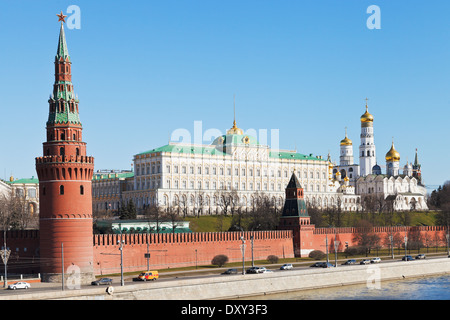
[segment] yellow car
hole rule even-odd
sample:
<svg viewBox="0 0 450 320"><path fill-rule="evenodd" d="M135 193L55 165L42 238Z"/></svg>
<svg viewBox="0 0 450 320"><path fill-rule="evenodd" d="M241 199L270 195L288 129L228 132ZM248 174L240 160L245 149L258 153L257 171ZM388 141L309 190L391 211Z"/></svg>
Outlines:
<svg viewBox="0 0 450 320"><path fill-rule="evenodd" d="M140 274L137 279L143 281L153 280L157 280L159 277L158 271L147 271Z"/></svg>

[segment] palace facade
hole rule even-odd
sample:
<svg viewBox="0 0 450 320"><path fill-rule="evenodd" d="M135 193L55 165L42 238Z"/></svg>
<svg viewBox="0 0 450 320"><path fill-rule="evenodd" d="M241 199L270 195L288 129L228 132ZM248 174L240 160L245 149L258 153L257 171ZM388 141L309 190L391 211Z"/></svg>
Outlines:
<svg viewBox="0 0 450 320"><path fill-rule="evenodd" d="M158 206L166 209L176 208L186 215L216 214L225 210L245 210L252 207L261 196L269 197L273 205L281 209L284 203L285 188L293 172L295 171L304 190L306 203L321 208L340 205L345 210L356 210L359 204L359 196L332 182L330 162L320 156L307 155L288 150L275 150L266 145L259 143L256 138L243 132L234 121L233 126L225 135L218 136L210 145L170 142L164 146L134 155L134 175L128 179L127 187L132 179L132 190L121 191L122 200L132 200L138 209L143 209L149 206ZM120 200L117 193L118 189L109 194L101 189L104 184L104 179L94 177L93 183L94 197L94 209L103 210L109 207L118 208ZM108 175L112 181L119 178L113 175Z"/></svg>

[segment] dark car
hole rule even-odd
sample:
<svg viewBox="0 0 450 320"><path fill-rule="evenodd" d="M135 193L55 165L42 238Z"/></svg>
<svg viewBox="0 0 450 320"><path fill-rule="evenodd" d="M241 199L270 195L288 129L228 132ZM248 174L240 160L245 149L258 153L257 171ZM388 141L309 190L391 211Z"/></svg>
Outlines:
<svg viewBox="0 0 450 320"><path fill-rule="evenodd" d="M408 255L403 257L402 256L402 261L413 261L414 259L412 256Z"/></svg>
<svg viewBox="0 0 450 320"><path fill-rule="evenodd" d="M223 274L237 274L237 269L229 269L227 270L222 273Z"/></svg>
<svg viewBox="0 0 450 320"><path fill-rule="evenodd" d="M334 265L330 263L324 262L316 262L316 263L310 266L310 267L314 267L327 268L334 267Z"/></svg>
<svg viewBox="0 0 450 320"><path fill-rule="evenodd" d="M344 265L349 265L356 264L356 260L354 259L351 259L347 260L347 261L342 264Z"/></svg>
<svg viewBox="0 0 450 320"><path fill-rule="evenodd" d="M94 281L91 282L91 285L111 285L112 283L112 279L110 278L101 278L101 279Z"/></svg>

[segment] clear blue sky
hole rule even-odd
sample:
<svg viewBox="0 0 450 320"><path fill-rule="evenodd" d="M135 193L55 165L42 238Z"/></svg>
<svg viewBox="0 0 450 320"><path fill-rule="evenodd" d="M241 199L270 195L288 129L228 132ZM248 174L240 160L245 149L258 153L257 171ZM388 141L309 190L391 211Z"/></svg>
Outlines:
<svg viewBox="0 0 450 320"><path fill-rule="evenodd" d="M439 185L450 179L449 121L450 117L450 1L379 0L311 1L226 0L102 1L5 1L0 2L0 111L0 177L4 179L36 176L34 158L41 155L48 112L48 99L54 80L54 59L59 31L56 14L74 4L81 9L81 29L65 29L71 59L74 88L80 99L80 117L84 127L83 136L89 154L95 157L95 169L129 169L133 155L166 144L171 133L182 127L193 133L195 121L202 121L203 130L215 128L224 131L233 125L233 94L236 94L237 125L243 129L279 129L280 148L297 149L300 153L326 156L329 150L334 161L339 161L339 142L344 136L344 128L348 127L349 138L353 140L355 157L357 163L360 128L359 118L364 111L364 98L369 97L369 109L375 118L375 139L378 163L385 164L384 156L390 147L392 136L401 155L401 166L414 159L414 149L418 148L425 184ZM371 30L366 27L367 9L373 3L381 8L381 30Z"/></svg>

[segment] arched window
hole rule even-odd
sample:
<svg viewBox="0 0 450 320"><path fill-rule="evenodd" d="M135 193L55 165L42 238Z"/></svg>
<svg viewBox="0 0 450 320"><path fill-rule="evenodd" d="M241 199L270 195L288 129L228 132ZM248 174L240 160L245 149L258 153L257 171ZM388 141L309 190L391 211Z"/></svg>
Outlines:
<svg viewBox="0 0 450 320"><path fill-rule="evenodd" d="M64 186L62 185L61 184L59 188L60 190L60 195L64 195Z"/></svg>
<svg viewBox="0 0 450 320"><path fill-rule="evenodd" d="M79 148L76 148L76 156L79 156L80 155L80 151Z"/></svg>
<svg viewBox="0 0 450 320"><path fill-rule="evenodd" d="M84 187L82 184L80 187L80 194L83 195L84 195Z"/></svg>
<svg viewBox="0 0 450 320"><path fill-rule="evenodd" d="M65 154L65 152L64 147L61 147L60 150L60 156L64 156Z"/></svg>

